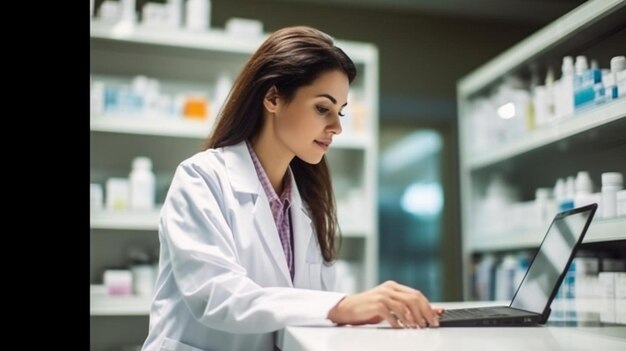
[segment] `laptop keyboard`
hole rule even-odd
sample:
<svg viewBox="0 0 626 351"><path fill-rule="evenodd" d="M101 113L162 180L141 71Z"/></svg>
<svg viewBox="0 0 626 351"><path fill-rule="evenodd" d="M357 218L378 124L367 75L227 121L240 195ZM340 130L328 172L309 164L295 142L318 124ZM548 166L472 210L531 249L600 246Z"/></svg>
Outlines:
<svg viewBox="0 0 626 351"><path fill-rule="evenodd" d="M507 314L503 314L498 311L494 309L488 309L473 308L469 309L457 309L445 310L444 315L443 313L444 318L464 319L471 318L491 317L500 316L504 316Z"/></svg>

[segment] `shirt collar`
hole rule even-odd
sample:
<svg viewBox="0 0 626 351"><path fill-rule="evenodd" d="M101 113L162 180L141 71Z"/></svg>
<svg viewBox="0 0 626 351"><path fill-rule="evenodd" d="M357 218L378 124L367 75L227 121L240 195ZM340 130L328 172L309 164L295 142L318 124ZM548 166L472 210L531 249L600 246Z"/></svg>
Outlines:
<svg viewBox="0 0 626 351"><path fill-rule="evenodd" d="M279 197L273 187L272 187L266 172L263 167L258 156L251 145L249 141L245 141L254 165L255 170L266 195L270 202L278 201L285 205L289 206L291 201L292 186L291 175L291 170L289 166L283 180L283 189L282 193Z"/></svg>

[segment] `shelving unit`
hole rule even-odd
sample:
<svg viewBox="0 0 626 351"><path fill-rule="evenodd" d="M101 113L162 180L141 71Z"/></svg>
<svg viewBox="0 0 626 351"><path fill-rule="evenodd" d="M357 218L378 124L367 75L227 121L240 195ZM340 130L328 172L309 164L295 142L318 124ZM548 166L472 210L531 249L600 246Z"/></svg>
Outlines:
<svg viewBox="0 0 626 351"><path fill-rule="evenodd" d="M158 222L160 214L160 209L150 211L143 211L139 212L127 211L107 211L91 212L90 225L91 229L114 230L128 230L132 231L141 230L147 230L154 231L158 230ZM342 226L342 235L347 238L362 238L370 234L368 229L364 224L353 223Z"/></svg>
<svg viewBox="0 0 626 351"><path fill-rule="evenodd" d="M502 147L491 150L487 150L483 153L479 154L468 154L466 161L465 168L476 170L483 168L522 154L536 150L554 143L585 132L608 125L614 122L620 122L626 115L626 100L620 99L575 114L574 118L555 123L533 131L523 138L502 146Z"/></svg>
<svg viewBox="0 0 626 351"><path fill-rule="evenodd" d="M537 227L526 230L522 232L515 231L503 233L498 233L494 235L474 235L469 248L470 252L483 252L538 248L545 234L546 228ZM611 241L626 240L626 217L618 217L618 218L594 220L587 233L582 243L594 243Z"/></svg>
<svg viewBox="0 0 626 351"><path fill-rule="evenodd" d="M90 316L147 316L149 312L151 300L145 297L139 297L135 296L129 297L111 297L95 291L97 288L101 288L101 286L92 286L90 297Z"/></svg>
<svg viewBox="0 0 626 351"><path fill-rule="evenodd" d="M202 85L209 87L225 71L233 78L266 36L243 40L217 30L199 34L183 31L157 31L139 26L130 29L97 22L91 22L91 73L93 77L108 77L129 82L134 75L142 75L179 84ZM376 176L377 172L378 100L378 51L373 45L339 40L336 44L344 49L357 65L359 74L351 89L357 91L360 102L366 110L362 131L349 132L350 128L344 128L344 132L335 138L327 157L333 180L339 211L339 220L344 240L340 257L357 267L358 290L373 287L377 282L378 253ZM91 182L103 184L110 177L128 177L132 159L138 155L152 158L157 179L157 202L162 202L171 179L178 163L197 152L202 141L207 138L212 127L212 120L201 122L179 119L102 114L90 116ZM101 277L97 275L108 266L121 266L125 263L123 253L128 243L158 248L158 224L160 208L147 212L109 211L92 212L90 217L92 256L98 256L91 264L91 284L102 284ZM110 328L109 318L123 318L126 324L129 316L148 316L149 301L137 297L113 298L91 293L92 336L109 333L113 339L115 333L110 329L99 331L94 328ZM355 211L354 203L358 204L358 216L344 211ZM92 345L92 349L106 349L105 344ZM109 254L103 253L101 247L115 250ZM139 342L146 335L138 335L135 339ZM343 119L342 123L350 123L350 119ZM352 200L349 206L340 205ZM139 329L147 329L147 323ZM354 201L356 191L358 201Z"/></svg>
<svg viewBox="0 0 626 351"><path fill-rule="evenodd" d="M611 56L624 55L622 43L626 42L626 2L622 0L593 0L585 3L517 44L462 79L457 83L459 133L463 274L464 299L471 299L472 286L471 279L474 259L488 252L510 252L522 249L537 249L547 229L531 225L526 228L510 228L493 233L490 227L495 218L487 218L485 223L477 221L477 212L487 184L494 175L501 175L518 190L520 201L534 201L535 189L542 187L553 187L557 178L573 175L582 170L589 171L595 186L594 191L599 191L600 173L608 171L626 172L626 138L626 96L608 103L575 111L574 115L554 120L519 137L478 150L473 147L471 116L474 101L489 94L506 76L515 75L529 80L532 67L559 67L563 56L585 55L599 60L605 68ZM604 219L596 215L583 244L614 243L623 248L626 241L626 217Z"/></svg>
<svg viewBox="0 0 626 351"><path fill-rule="evenodd" d="M160 212L160 209L150 211L104 211L92 212L90 218L90 226L92 229L119 230L157 230Z"/></svg>

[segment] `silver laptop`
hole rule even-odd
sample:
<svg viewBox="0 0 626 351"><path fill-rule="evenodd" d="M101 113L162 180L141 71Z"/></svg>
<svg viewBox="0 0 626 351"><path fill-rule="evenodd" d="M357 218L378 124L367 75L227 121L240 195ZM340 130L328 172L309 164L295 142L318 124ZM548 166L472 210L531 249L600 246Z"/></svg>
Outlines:
<svg viewBox="0 0 626 351"><path fill-rule="evenodd" d="M597 203L586 206L558 213L553 220L535 256L517 290L509 306L501 306L446 310L440 317L439 323L441 327L454 326L520 326L542 324L546 323L550 313L550 306L573 258L585 235L596 211Z"/></svg>

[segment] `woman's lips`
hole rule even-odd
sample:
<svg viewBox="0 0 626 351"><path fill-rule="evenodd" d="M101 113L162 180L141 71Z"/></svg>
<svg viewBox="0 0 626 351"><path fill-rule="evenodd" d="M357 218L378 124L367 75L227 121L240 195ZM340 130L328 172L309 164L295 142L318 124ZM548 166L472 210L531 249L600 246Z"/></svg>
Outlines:
<svg viewBox="0 0 626 351"><path fill-rule="evenodd" d="M315 143L321 147L322 149L326 151L330 146L332 142L333 141L327 140L315 140Z"/></svg>

